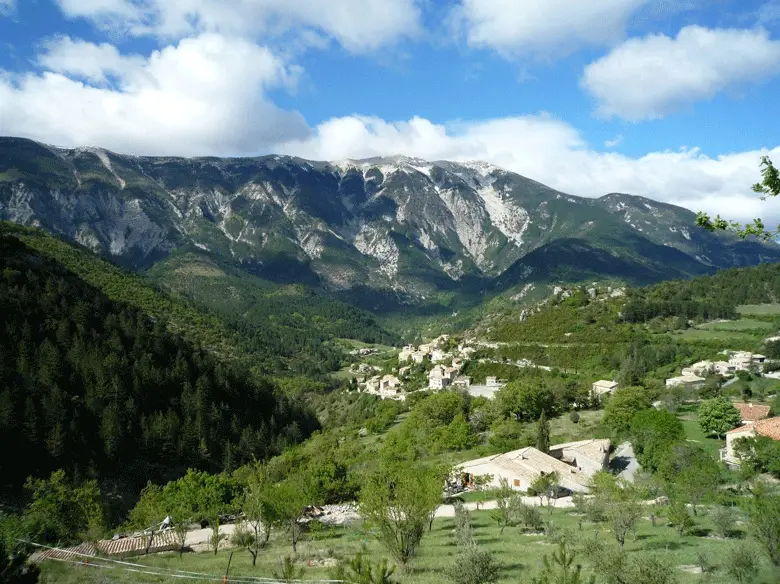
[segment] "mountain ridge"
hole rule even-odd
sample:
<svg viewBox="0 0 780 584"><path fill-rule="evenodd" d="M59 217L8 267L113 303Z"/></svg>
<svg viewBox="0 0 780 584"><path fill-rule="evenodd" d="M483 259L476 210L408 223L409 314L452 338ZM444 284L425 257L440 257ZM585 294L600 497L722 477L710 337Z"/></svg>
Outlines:
<svg viewBox="0 0 780 584"><path fill-rule="evenodd" d="M258 278L320 287L341 298L355 298L363 288L384 296L396 296L408 305L436 303L449 294L464 297L496 293L530 281L567 280L599 274L586 264L609 264L609 256L626 263L620 274L633 283L645 283L663 276L682 277L766 261L780 261L780 247L696 230L692 211L636 195L609 193L596 199L570 195L486 162L427 161L402 155L326 162L273 154L248 158L126 156L96 147L65 149L18 138L0 138L0 218L49 229L136 270L145 271L178 249L189 248L215 258L226 258ZM582 270L559 270L540 259L548 248L562 250L562 240L574 240L583 251ZM665 275L666 262L671 261L671 272Z"/></svg>

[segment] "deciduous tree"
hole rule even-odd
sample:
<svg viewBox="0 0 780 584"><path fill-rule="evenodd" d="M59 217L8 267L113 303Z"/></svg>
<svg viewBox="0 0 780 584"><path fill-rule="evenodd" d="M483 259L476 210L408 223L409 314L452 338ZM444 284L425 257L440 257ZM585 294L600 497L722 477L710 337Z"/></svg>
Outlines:
<svg viewBox="0 0 780 584"><path fill-rule="evenodd" d="M427 526L441 501L444 481L442 469L438 467L427 467L420 465L384 464L367 476L361 488L359 498L359 511L368 523L378 531L378 537L402 570L406 570L416 554Z"/></svg>
<svg viewBox="0 0 780 584"><path fill-rule="evenodd" d="M708 434L713 434L720 438L724 437L726 432L740 425L741 421L741 414L726 397L718 397L706 401L701 404L698 412L698 421L704 431Z"/></svg>

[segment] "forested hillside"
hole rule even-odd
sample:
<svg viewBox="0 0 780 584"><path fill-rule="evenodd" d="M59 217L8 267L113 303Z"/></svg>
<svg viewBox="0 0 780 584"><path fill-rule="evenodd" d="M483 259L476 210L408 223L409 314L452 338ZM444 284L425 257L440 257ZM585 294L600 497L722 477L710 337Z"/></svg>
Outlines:
<svg viewBox="0 0 780 584"><path fill-rule="evenodd" d="M221 357L241 360L262 375L320 375L338 368L340 351L326 342L335 337L346 337L371 342L399 343L399 339L381 328L370 314L299 287L297 294L276 285L251 277L209 278L218 269L211 263L186 261L181 256L162 264L153 274L160 284L178 295L173 297L156 289L148 278L132 274L99 258L85 248L79 248L39 230L22 227L8 222L0 222L0 232L17 238L41 254L61 264L88 283L102 291L111 299L129 304L151 315L164 319L172 332L179 334L195 346L205 348ZM186 293L198 306L182 296Z"/></svg>
<svg viewBox="0 0 780 584"><path fill-rule="evenodd" d="M703 320L718 318L735 318L737 306L746 304L776 303L780 297L780 264L774 263L745 268L724 270L710 276L699 277L689 280L676 280L664 282L647 287L628 290L628 297L622 312L624 320L628 322L645 322L656 317L676 317Z"/></svg>
<svg viewBox="0 0 780 584"><path fill-rule="evenodd" d="M135 493L148 480L161 481L179 477L189 466L216 471L277 453L308 436L319 425L314 417L276 392L272 383L250 375L240 361L219 359L167 330L169 316L178 328L186 321L173 303L166 304L137 281L119 291L129 278L117 271L104 271L105 285L116 294L138 294L135 306L111 298L63 266L4 229L0 234L0 380L0 440L12 454L0 460L0 475L3 489L17 488L28 475L43 476L60 467L77 476L93 476L121 486L121 491ZM152 315L136 306L145 302L163 302ZM28 233L26 237L56 248L55 240ZM190 336L208 327L195 324L185 332ZM223 330L217 329L217 340L224 341ZM87 272L95 266L83 258Z"/></svg>

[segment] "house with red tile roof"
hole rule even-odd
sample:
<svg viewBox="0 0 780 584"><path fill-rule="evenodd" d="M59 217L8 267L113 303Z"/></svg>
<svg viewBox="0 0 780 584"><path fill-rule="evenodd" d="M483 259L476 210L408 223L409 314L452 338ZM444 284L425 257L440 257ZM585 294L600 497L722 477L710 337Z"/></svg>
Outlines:
<svg viewBox="0 0 780 584"><path fill-rule="evenodd" d="M735 451L736 441L741 438L749 438L757 436L765 436L774 440L780 441L780 416L777 416L752 422L731 430L726 433L726 448L721 450L721 459L730 464L739 465L740 461Z"/></svg>
<svg viewBox="0 0 780 584"><path fill-rule="evenodd" d="M736 402L732 404L740 411L742 423L743 425L768 418L771 408L767 405L759 405L751 403Z"/></svg>

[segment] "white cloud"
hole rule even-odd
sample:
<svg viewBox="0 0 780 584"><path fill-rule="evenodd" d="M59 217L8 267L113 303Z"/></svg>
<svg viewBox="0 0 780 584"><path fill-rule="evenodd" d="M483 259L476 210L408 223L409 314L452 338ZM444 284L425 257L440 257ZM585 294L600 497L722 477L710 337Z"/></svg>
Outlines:
<svg viewBox="0 0 780 584"><path fill-rule="evenodd" d="M15 10L16 4L16 0L0 0L0 16L10 14Z"/></svg>
<svg viewBox="0 0 780 584"><path fill-rule="evenodd" d="M620 40L624 36L630 15L651 0L592 0L577 2L569 0L491 0L462 0L455 10L454 18L465 31L467 41L471 46L493 49L508 57L527 53L547 56L551 52L567 52L583 46L600 46Z"/></svg>
<svg viewBox="0 0 780 584"><path fill-rule="evenodd" d="M125 76L130 75L144 65L144 59L139 56L122 56L115 46L105 43L99 45L79 40L73 40L67 36L45 43L46 52L38 57L39 65L50 71L83 78L94 83L107 83L107 75Z"/></svg>
<svg viewBox="0 0 780 584"><path fill-rule="evenodd" d="M780 201L761 202L749 187L759 179L759 158L766 153L780 160L780 146L769 152L762 150L708 157L696 149L656 152L637 158L594 150L587 146L577 129L544 113L539 115L441 125L416 117L406 121L390 123L377 118L354 116L333 119L321 124L311 138L289 142L279 147L277 151L320 160L327 160L401 154L433 160L485 160L571 194L596 197L612 192L623 192L640 195L686 207L694 211L703 210L742 220L751 220L756 216L780 219Z"/></svg>
<svg viewBox="0 0 780 584"><path fill-rule="evenodd" d="M709 29L698 26L689 26L682 29L674 39L663 35L654 35L626 41L607 55L586 67L580 84L598 100L598 114L607 117L617 116L632 121L659 118L697 101L710 99L723 90L735 85L761 81L780 72L780 41L771 40L767 30Z"/></svg>
<svg viewBox="0 0 780 584"><path fill-rule="evenodd" d="M622 143L624 138L623 135L619 134L615 138L608 140L606 140L604 144L606 148L613 148L617 146Z"/></svg>
<svg viewBox="0 0 780 584"><path fill-rule="evenodd" d="M50 43L40 62L48 69L41 74L29 73L15 75L0 72L0 134L25 136L51 143L67 145L98 145L129 153L194 155L218 152L243 152L262 149L280 141L302 137L310 131L300 114L281 110L264 96L267 89L293 86L300 69L286 64L267 49L243 40L207 33L154 52L148 57L122 56L111 45L95 45L65 38ZM107 84L109 74L113 76L113 83ZM74 75L91 83L79 81Z"/></svg>
<svg viewBox="0 0 780 584"><path fill-rule="evenodd" d="M96 24L137 36L153 35L169 38L180 38L206 31L244 35L261 34L266 36L293 32L308 42L320 43L319 34L334 39L350 51L374 50L400 38L417 34L420 29L420 11L415 0L230 0L144 0L56 0L65 15L72 18L85 17Z"/></svg>

